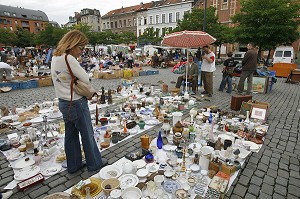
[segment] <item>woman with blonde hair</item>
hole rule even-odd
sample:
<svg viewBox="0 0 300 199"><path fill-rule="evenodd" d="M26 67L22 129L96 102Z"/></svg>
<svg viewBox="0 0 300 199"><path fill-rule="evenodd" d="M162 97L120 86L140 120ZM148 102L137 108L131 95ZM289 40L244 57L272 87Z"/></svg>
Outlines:
<svg viewBox="0 0 300 199"><path fill-rule="evenodd" d="M89 76L76 59L81 56L83 48L88 44L88 40L84 34L78 30L74 30L69 32L60 40L56 49L53 55L51 66L51 72L56 95L59 99L59 108L62 113L65 124L65 141L64 143L67 160L67 169L69 173L73 173L81 169L83 165L82 162L82 156L79 138L79 133L80 133L88 171L94 171L99 169L108 163L101 155L94 138L94 134L88 105L86 97L78 95L77 93L73 92L72 103L70 103L71 99L71 90L70 86L72 78L68 70L65 58L66 58L75 77L84 82L89 84Z"/></svg>

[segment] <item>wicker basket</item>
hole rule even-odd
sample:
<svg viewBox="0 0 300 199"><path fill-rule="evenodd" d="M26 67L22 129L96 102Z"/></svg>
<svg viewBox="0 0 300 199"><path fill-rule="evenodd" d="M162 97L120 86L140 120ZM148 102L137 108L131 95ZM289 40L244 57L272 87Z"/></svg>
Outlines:
<svg viewBox="0 0 300 199"><path fill-rule="evenodd" d="M110 179L104 180L101 185L101 187L106 195L110 195L110 192L115 189L119 188L120 184L120 181L118 179L112 178ZM110 189L104 188L108 185L110 185L111 188Z"/></svg>

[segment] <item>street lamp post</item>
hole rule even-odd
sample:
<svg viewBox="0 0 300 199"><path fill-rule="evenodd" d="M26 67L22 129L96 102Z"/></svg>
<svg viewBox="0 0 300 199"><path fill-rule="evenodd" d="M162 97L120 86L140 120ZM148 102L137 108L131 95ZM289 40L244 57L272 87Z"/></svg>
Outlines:
<svg viewBox="0 0 300 199"><path fill-rule="evenodd" d="M206 14L207 4L207 0L204 0L204 12L203 25L203 31L206 32Z"/></svg>

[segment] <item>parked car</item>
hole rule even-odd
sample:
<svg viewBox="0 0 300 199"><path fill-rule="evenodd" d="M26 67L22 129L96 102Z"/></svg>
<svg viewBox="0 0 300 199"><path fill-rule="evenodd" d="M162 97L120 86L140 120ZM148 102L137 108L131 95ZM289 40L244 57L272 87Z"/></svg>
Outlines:
<svg viewBox="0 0 300 199"><path fill-rule="evenodd" d="M281 46L276 48L273 57L273 64L276 63L294 63L295 59L295 57L294 48L291 46Z"/></svg>
<svg viewBox="0 0 300 199"><path fill-rule="evenodd" d="M242 63L242 61L246 52L242 52L237 51L233 52L233 56L232 56L235 61L235 62Z"/></svg>

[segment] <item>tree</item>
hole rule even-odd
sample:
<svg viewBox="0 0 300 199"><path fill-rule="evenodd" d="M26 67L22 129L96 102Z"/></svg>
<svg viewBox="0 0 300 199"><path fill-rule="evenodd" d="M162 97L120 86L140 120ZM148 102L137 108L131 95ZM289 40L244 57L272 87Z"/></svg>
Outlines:
<svg viewBox="0 0 300 199"><path fill-rule="evenodd" d="M273 49L278 45L285 44L289 44L293 42L299 38L299 31L297 30L300 22L298 18L299 18L300 3L299 0L243 0L241 3L241 12L237 14L232 18L234 23L239 24L235 28L236 40L241 43L255 42L259 48L259 56L261 51L262 50L269 50Z"/></svg>
<svg viewBox="0 0 300 199"><path fill-rule="evenodd" d="M141 44L157 44L163 39L157 35L159 34L157 30L153 30L155 29L152 27L151 28L147 28L145 29L143 34L139 36L138 41Z"/></svg>
<svg viewBox="0 0 300 199"><path fill-rule="evenodd" d="M127 44L127 45L131 43L136 43L137 39L137 38L134 34L134 33L129 31L125 31L118 34L118 40L119 42L117 43Z"/></svg>
<svg viewBox="0 0 300 199"><path fill-rule="evenodd" d="M34 36L34 34L29 32L30 31L26 29L22 29L22 28L18 26L16 31L15 32L17 39L15 45L20 47L24 47L33 46L35 45Z"/></svg>
<svg viewBox="0 0 300 199"><path fill-rule="evenodd" d="M10 32L10 31L6 29L0 28L0 43L4 44L5 46L10 45L12 45L16 43L17 38L15 34L16 33Z"/></svg>
<svg viewBox="0 0 300 199"><path fill-rule="evenodd" d="M216 8L212 7L208 7L206 11L206 21L207 23L206 28L206 32L213 36L217 39L214 45L217 46L221 47L222 44L232 42L233 40L233 36L232 29L227 26L222 24L218 22L218 18L215 14ZM203 9L195 8L194 10L193 8L191 13L186 13L181 21L178 22L177 27L172 31L179 31L188 30L197 31L195 30L202 31L203 29L203 21L204 11ZM219 50L218 57L220 57L220 52Z"/></svg>
<svg viewBox="0 0 300 199"><path fill-rule="evenodd" d="M44 44L50 46L56 46L59 41L68 30L69 29L57 27L53 27L51 24L47 24L44 31L41 31L37 36L36 34L36 39L35 39L37 44Z"/></svg>

